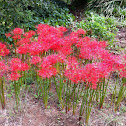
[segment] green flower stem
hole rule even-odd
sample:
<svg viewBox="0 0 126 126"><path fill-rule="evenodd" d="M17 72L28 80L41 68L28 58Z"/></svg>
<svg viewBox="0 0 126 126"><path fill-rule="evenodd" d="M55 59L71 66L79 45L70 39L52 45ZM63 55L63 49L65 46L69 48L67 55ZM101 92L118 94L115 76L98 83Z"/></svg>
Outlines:
<svg viewBox="0 0 126 126"><path fill-rule="evenodd" d="M0 92L1 90L0 94L0 98L2 109L5 109L5 101L4 90L3 86L4 88L4 82L2 76L0 79Z"/></svg>
<svg viewBox="0 0 126 126"><path fill-rule="evenodd" d="M81 89L80 86L81 84L79 84L79 87L76 95L77 95L77 98L76 98L76 105L75 105L75 109L77 108L77 106L82 95L82 93L84 88L84 84L83 84L83 87ZM81 91L80 91L81 90ZM80 93L79 93L80 92Z"/></svg>
<svg viewBox="0 0 126 126"><path fill-rule="evenodd" d="M66 111L67 114L68 110L67 105L68 103L68 98L69 100L68 95L68 87L69 89L68 84L67 82L66 91L66 105L65 103Z"/></svg>
<svg viewBox="0 0 126 126"><path fill-rule="evenodd" d="M53 77L56 89L58 98L59 99L59 103L62 105L62 109L64 105L63 104L62 91L64 86L63 79L60 74L59 83L57 86L56 78L54 77ZM58 85L59 85L59 86L58 87Z"/></svg>
<svg viewBox="0 0 126 126"><path fill-rule="evenodd" d="M114 89L111 100L111 106L113 102L114 99L114 107L115 105L116 99L116 95L117 91L116 90L117 84L117 80L116 78L116 83Z"/></svg>
<svg viewBox="0 0 126 126"><path fill-rule="evenodd" d="M24 54L22 54L22 60L24 63L25 57L24 59Z"/></svg>
<svg viewBox="0 0 126 126"><path fill-rule="evenodd" d="M99 90L100 86L100 83L98 83L97 88L95 93L96 97L96 102L98 102L99 98L99 94L100 94Z"/></svg>
<svg viewBox="0 0 126 126"><path fill-rule="evenodd" d="M106 86L105 83L105 77L103 81L103 82L100 87L100 101L99 108L101 109L103 106L104 101L107 89L108 85L110 79L108 79ZM102 87L102 91L101 89Z"/></svg>
<svg viewBox="0 0 126 126"><path fill-rule="evenodd" d="M86 106L86 115L85 124L89 125L88 124L88 122L89 120L92 107L93 106L92 101L94 98L94 94L95 90L90 90L89 95L89 103L85 102L87 103Z"/></svg>
<svg viewBox="0 0 126 126"><path fill-rule="evenodd" d="M16 105L17 110L18 109L19 101L19 96L18 85L15 80L14 82L13 80L14 86L15 95Z"/></svg>
<svg viewBox="0 0 126 126"><path fill-rule="evenodd" d="M75 115L75 109L76 103L75 105L75 100L76 88L77 86L74 82L73 92L74 96L72 97L74 97L73 102L73 115Z"/></svg>
<svg viewBox="0 0 126 126"><path fill-rule="evenodd" d="M122 86L120 88L117 100L115 104L115 109L114 107L115 112L116 112L119 106L121 101L122 101L125 96L123 96L126 90L126 86L122 84Z"/></svg>
<svg viewBox="0 0 126 126"><path fill-rule="evenodd" d="M79 113L79 122L81 120L85 109L85 105L86 101L89 88L86 89L85 87L84 90L85 88L84 93L81 105Z"/></svg>

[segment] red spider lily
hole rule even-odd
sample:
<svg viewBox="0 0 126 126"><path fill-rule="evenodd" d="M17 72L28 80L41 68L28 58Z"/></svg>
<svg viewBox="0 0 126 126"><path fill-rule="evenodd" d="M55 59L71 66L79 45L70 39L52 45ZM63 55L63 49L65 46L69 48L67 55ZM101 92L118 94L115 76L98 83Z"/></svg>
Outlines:
<svg viewBox="0 0 126 126"><path fill-rule="evenodd" d="M5 73L5 71L6 73L8 69L8 65L7 67L3 61L0 61L0 77L2 77Z"/></svg>
<svg viewBox="0 0 126 126"><path fill-rule="evenodd" d="M126 78L126 69L124 69L120 72L120 76L122 79L122 77Z"/></svg>
<svg viewBox="0 0 126 126"><path fill-rule="evenodd" d="M42 77L44 79L45 78L49 78L56 75L57 73L57 72L56 68L55 68L51 66L47 67L46 66L46 70L45 68L40 68L42 69L38 70L38 75Z"/></svg>
<svg viewBox="0 0 126 126"><path fill-rule="evenodd" d="M97 84L100 80L101 79L109 77L111 70L110 72L108 64L104 63L91 63L93 64L88 64L84 67L85 68L81 70L82 80L90 85L91 88L96 89L97 85Z"/></svg>
<svg viewBox="0 0 126 126"><path fill-rule="evenodd" d="M19 34L17 35L21 35L23 33L23 29L19 28L15 28L13 31L13 34L15 35Z"/></svg>
<svg viewBox="0 0 126 126"><path fill-rule="evenodd" d="M54 34L58 36L60 34L58 33L62 33L58 31L60 30L57 30L57 28L55 28L46 24L39 24L37 27L37 31L36 29L37 34L45 36L46 35L53 34L54 36Z"/></svg>
<svg viewBox="0 0 126 126"><path fill-rule="evenodd" d="M20 70L23 71L30 69L29 68L28 64L24 63L21 63L21 65Z"/></svg>
<svg viewBox="0 0 126 126"><path fill-rule="evenodd" d="M86 82L87 82L92 85L90 85L94 90L96 88L97 84L98 80L99 82L99 77L98 77L96 69L95 69L93 64L88 64L85 66L85 70L83 71L85 76L86 76Z"/></svg>
<svg viewBox="0 0 126 126"><path fill-rule="evenodd" d="M67 65L67 69L77 69L79 67L79 63L78 63L76 58L72 56L67 59L69 60L65 60L65 62Z"/></svg>
<svg viewBox="0 0 126 126"><path fill-rule="evenodd" d="M104 48L107 47L107 42L105 41L101 41L100 43L99 41L99 46Z"/></svg>
<svg viewBox="0 0 126 126"><path fill-rule="evenodd" d="M24 71L29 69L29 67L26 63L22 63L20 59L18 58L13 58L9 63L10 67L10 71L15 72L20 71Z"/></svg>
<svg viewBox="0 0 126 126"><path fill-rule="evenodd" d="M27 54L29 51L29 44L24 44L26 45L20 46L18 47L16 52L20 54Z"/></svg>
<svg viewBox="0 0 126 126"><path fill-rule="evenodd" d="M44 33L44 30L49 28L50 26L46 24L40 24L35 28L37 28L36 33L37 31L37 34L41 35L39 34Z"/></svg>
<svg viewBox="0 0 126 126"><path fill-rule="evenodd" d="M21 60L18 58L12 58L10 62L9 63L11 72L12 71L20 71L21 67Z"/></svg>
<svg viewBox="0 0 126 126"><path fill-rule="evenodd" d="M11 33L5 33L5 35L7 38L12 36Z"/></svg>
<svg viewBox="0 0 126 126"><path fill-rule="evenodd" d="M64 38L60 43L60 46L58 50L57 49L58 53L60 53L67 56L68 54L69 56L72 52L72 44L73 44L71 40L70 41L69 37Z"/></svg>
<svg viewBox="0 0 126 126"><path fill-rule="evenodd" d="M79 29L77 32L79 37L82 35L86 34L86 33L83 29Z"/></svg>
<svg viewBox="0 0 126 126"><path fill-rule="evenodd" d="M61 25L58 29L58 30L63 32L67 31L67 28L62 26Z"/></svg>
<svg viewBox="0 0 126 126"><path fill-rule="evenodd" d="M53 54L48 56L44 58L43 57L43 61L40 66L40 67L45 68L45 69L51 65L53 65L57 63L58 62L62 62L62 60L60 56L61 55Z"/></svg>
<svg viewBox="0 0 126 126"><path fill-rule="evenodd" d="M60 39L56 34L54 34L50 33L52 34L48 34L46 35L40 34L38 37L38 42L41 42L43 44L45 52L46 51L48 51L50 49L56 50L60 48L60 44L62 41L61 37Z"/></svg>
<svg viewBox="0 0 126 126"><path fill-rule="evenodd" d="M72 32L69 36L70 37L68 37L71 44L72 46L72 44L76 44L78 40L79 40L78 35L76 32Z"/></svg>
<svg viewBox="0 0 126 126"><path fill-rule="evenodd" d="M22 35L26 38L32 38L32 35L33 37L36 33L32 30L28 31L30 32L26 32Z"/></svg>
<svg viewBox="0 0 126 126"><path fill-rule="evenodd" d="M12 58L10 62L12 64L17 63L21 63L21 60L18 58Z"/></svg>
<svg viewBox="0 0 126 126"><path fill-rule="evenodd" d="M108 53L110 52L108 51L103 48L105 46L102 45L98 42L96 40L92 41L85 42L82 38L77 44L77 47L81 47L79 57L82 58L91 60L94 59L103 59L108 58L106 57L111 54Z"/></svg>
<svg viewBox="0 0 126 126"><path fill-rule="evenodd" d="M16 72L12 72L9 76L9 80L14 81L20 80L18 79L22 76L20 74Z"/></svg>
<svg viewBox="0 0 126 126"><path fill-rule="evenodd" d="M64 55L66 55L66 56L71 54L72 52L72 48L68 46L69 47L63 46L62 49L61 47L59 52Z"/></svg>
<svg viewBox="0 0 126 126"><path fill-rule="evenodd" d="M84 47L86 48L81 48L80 51L79 57L85 59L93 60L93 58L97 58L93 56L95 56L95 54L90 47Z"/></svg>
<svg viewBox="0 0 126 126"><path fill-rule="evenodd" d="M36 65L36 64L41 62L42 61L41 58L37 56L33 56L31 62L31 63Z"/></svg>
<svg viewBox="0 0 126 126"><path fill-rule="evenodd" d="M21 39L21 35L19 34L15 34L15 35L11 37L15 40Z"/></svg>
<svg viewBox="0 0 126 126"><path fill-rule="evenodd" d="M39 53L43 53L44 51L44 49L43 44L42 44L39 42L33 42L30 44L29 45L28 53L31 55L39 55Z"/></svg>
<svg viewBox="0 0 126 126"><path fill-rule="evenodd" d="M70 80L74 83L76 83L76 84L80 82L81 82L82 76L81 70L79 69L68 69L66 70L64 75Z"/></svg>
<svg viewBox="0 0 126 126"><path fill-rule="evenodd" d="M19 40L19 42L18 40L16 44L18 45L22 45L29 44L31 42L29 38L23 38Z"/></svg>
<svg viewBox="0 0 126 126"><path fill-rule="evenodd" d="M9 54L10 52L6 47L6 45L1 43L0 44L0 56L5 56Z"/></svg>

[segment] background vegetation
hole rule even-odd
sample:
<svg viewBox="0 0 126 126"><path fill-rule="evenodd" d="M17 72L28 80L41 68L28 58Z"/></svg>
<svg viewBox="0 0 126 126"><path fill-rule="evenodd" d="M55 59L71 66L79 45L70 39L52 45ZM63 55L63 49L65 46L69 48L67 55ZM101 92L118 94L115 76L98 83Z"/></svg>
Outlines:
<svg viewBox="0 0 126 126"><path fill-rule="evenodd" d="M30 29L34 30L34 26L40 23L44 23L49 24L55 26L62 25L68 27L71 23L71 22L74 18L75 17L71 14L69 14L69 9L67 8L67 4L61 1L57 3L56 1L52 0L22 0L24 1L18 0L11 1L9 0L1 0L0 3L0 30L0 40L5 40L5 36L4 34L13 29L16 27L24 28L28 30Z"/></svg>

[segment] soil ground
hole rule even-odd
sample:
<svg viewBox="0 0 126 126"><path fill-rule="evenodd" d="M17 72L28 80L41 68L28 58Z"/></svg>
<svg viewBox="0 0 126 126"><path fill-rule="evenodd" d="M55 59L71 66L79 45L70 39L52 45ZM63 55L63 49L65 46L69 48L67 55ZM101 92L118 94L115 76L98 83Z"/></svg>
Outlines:
<svg viewBox="0 0 126 126"><path fill-rule="evenodd" d="M62 110L58 103L57 95L55 89L55 88L52 84L52 88L51 88L49 101L47 109L45 109L42 99L36 99L33 95L34 92L35 94L35 85L33 84L26 90L22 88L20 98L22 99L20 102L19 110L17 112L14 106L14 96L13 96L10 98L6 96L7 103L6 108L5 110L0 110L0 126L85 126L84 121L84 117L81 121L80 123L78 120L78 116L79 112L80 104L79 104L75 113L75 115L72 115L72 110L70 110L66 115L65 110ZM113 106L110 106L111 98L110 100L111 93L108 93L104 104L102 109L100 110L98 109L98 105L95 105L92 109L92 110L89 122L89 126L125 126L126 124L126 99L123 100L120 106L120 110L115 113L113 110ZM111 88L110 89L109 87L108 92L111 92ZM113 83L113 81L111 81L111 86ZM25 90L25 94L24 92Z"/></svg>

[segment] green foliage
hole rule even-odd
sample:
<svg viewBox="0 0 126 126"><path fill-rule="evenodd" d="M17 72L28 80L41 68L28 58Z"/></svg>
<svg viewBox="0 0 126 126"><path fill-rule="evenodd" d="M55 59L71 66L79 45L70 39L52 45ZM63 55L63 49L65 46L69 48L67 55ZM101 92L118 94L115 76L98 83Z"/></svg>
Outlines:
<svg viewBox="0 0 126 126"><path fill-rule="evenodd" d="M67 27L71 24L71 20L73 20L74 16L71 14L69 14L69 10L65 4L60 4L62 3L57 4L54 0L22 0L24 1L18 0L11 1L9 0L1 0L0 3L0 30L0 40L2 40L4 41L6 37L3 35L9 31L10 31L16 27L24 28L27 30L32 29L30 30L35 30L34 26L40 23L47 23L47 24L55 26L60 25L67 26Z"/></svg>
<svg viewBox="0 0 126 126"><path fill-rule="evenodd" d="M116 27L117 23L115 19L108 17L102 16L104 15L99 15L95 13L91 12L86 12L86 18L87 16L86 20L83 20L78 23L77 24L77 28L81 28L86 30L87 31L87 35L98 39L99 40L105 40L111 42L114 40L115 35L118 30Z"/></svg>

